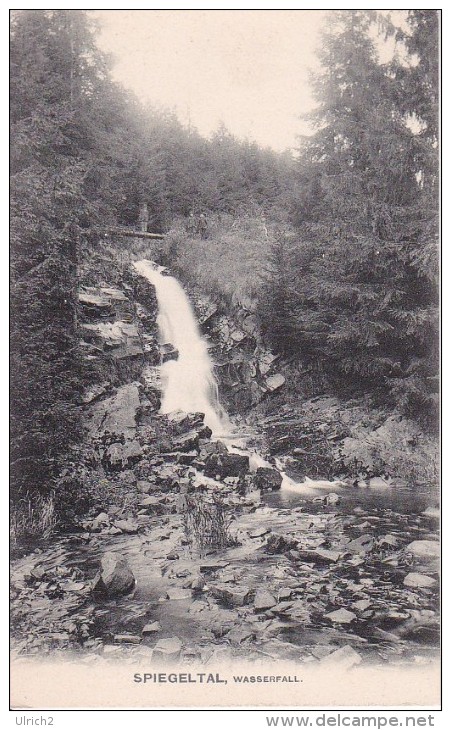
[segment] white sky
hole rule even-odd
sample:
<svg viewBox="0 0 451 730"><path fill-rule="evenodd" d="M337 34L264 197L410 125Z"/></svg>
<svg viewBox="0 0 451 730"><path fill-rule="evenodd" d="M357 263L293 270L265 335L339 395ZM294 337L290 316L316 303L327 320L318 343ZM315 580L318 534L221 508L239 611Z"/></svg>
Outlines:
<svg viewBox="0 0 451 730"><path fill-rule="evenodd" d="M309 69L316 65L315 53L324 12L316 10L100 10L91 12L100 21L102 28L99 44L103 50L114 53L116 61L114 72L115 78L138 95L141 100L174 109L184 124L189 122L205 136L211 134L222 120L232 133L278 150L296 146L296 135L308 130L299 116L312 107L308 77Z"/></svg>

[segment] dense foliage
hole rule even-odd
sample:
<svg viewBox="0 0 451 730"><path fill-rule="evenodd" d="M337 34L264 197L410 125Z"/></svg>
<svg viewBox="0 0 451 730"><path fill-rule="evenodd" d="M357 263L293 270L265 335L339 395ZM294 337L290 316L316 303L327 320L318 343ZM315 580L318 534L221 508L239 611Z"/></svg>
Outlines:
<svg viewBox="0 0 451 730"><path fill-rule="evenodd" d="M274 345L287 354L297 356L305 367L326 373L353 388L375 389L397 401L405 412L420 417L432 418L438 401L437 376L438 309L437 140L437 13L433 11L409 11L407 29L401 32L385 22L386 34L396 35L404 53L384 65L379 59L373 29L374 14L364 11L332 11L329 31L324 35L321 56L323 70L314 80L318 105L312 118L317 132L302 141L299 163L300 193L293 207L297 236L280 236L273 246L272 266L262 301L262 312L267 332ZM278 314L274 317L274 300Z"/></svg>
<svg viewBox="0 0 451 730"><path fill-rule="evenodd" d="M321 383L340 381L399 402L406 413L422 417L433 413L437 398L438 147L438 12L412 9L401 29L386 15L368 11L333 11L321 52L322 71L314 80L318 105L312 118L316 132L303 141L297 158L235 139L222 125L208 141L168 112L142 107L135 98L111 81L108 59L99 52L87 13L73 10L13 11L11 41L11 331L12 464L15 495L51 488L67 449L81 433L77 406L85 374L77 344L77 280L108 225L135 224L142 201L148 202L151 230L167 231L176 220L172 253L181 271L232 300L257 307L269 342L303 369L321 373ZM205 239L185 237L184 220L190 211L207 211L210 231ZM397 44L398 52L388 63L379 59L376 29Z"/></svg>

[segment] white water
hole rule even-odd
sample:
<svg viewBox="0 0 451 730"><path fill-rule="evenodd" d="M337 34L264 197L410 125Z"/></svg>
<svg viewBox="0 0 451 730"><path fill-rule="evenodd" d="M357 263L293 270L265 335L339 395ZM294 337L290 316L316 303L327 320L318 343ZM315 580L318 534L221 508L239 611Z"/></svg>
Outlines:
<svg viewBox="0 0 451 730"><path fill-rule="evenodd" d="M161 364L162 392L161 413L168 413L179 410L189 413L200 412L205 414L204 422L211 428L214 437L221 436L229 451L249 455L250 469L255 472L258 467L275 468L257 453L247 450L244 439L230 437L231 425L219 402L217 382L213 373L213 364L209 355L206 341L202 337L191 304L180 283L173 277L163 274L164 268L148 260L142 260L134 264L135 269L155 287L159 311L157 319L161 344L171 344L178 352L178 358ZM282 489L311 495L318 488L336 488L343 486L343 482L316 482L307 478L304 482L295 482L284 472L282 463L275 463L282 476Z"/></svg>
<svg viewBox="0 0 451 730"><path fill-rule="evenodd" d="M208 352L207 344L200 333L190 301L178 281L173 277L162 274L163 268L147 260L142 260L134 264L136 270L155 287L159 311L157 320L161 344L171 344L178 352L177 360L169 360L161 365L161 373L163 389L161 412L166 414L179 409L187 413L200 412L205 414L205 422L216 436L231 429L228 420L219 403L217 383L213 373L213 365Z"/></svg>

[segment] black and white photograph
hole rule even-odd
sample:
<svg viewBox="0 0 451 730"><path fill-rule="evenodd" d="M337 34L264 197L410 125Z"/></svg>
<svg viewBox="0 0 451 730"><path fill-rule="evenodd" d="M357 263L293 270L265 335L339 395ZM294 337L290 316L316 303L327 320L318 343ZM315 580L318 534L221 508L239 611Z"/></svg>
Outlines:
<svg viewBox="0 0 451 730"><path fill-rule="evenodd" d="M76 709L386 707L441 708L440 604L440 71L441 11L436 9L174 10L15 9L10 12L10 700L16 714L40 708Z"/></svg>

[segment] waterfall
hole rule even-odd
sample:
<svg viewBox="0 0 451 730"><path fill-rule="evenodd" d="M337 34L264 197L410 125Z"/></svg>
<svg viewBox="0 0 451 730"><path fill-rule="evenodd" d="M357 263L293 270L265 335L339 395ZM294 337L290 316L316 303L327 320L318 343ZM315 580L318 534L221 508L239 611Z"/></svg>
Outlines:
<svg viewBox="0 0 451 730"><path fill-rule="evenodd" d="M249 456L251 470L255 471L258 467L275 467L256 453L247 449L243 438L230 437L231 425L219 402L218 387L213 371L213 364L208 352L208 347L200 332L191 303L179 282L174 278L164 273L166 269L148 260L142 260L134 263L135 270L155 287L159 311L157 319L161 344L171 344L178 352L178 357L167 361L161 365L162 393L161 413L168 413L179 410L189 413L200 412L205 414L204 422L211 428L214 437L220 437L230 452L241 453ZM317 488L341 487L342 482L316 482L306 478L305 482L295 482L283 471L283 465L279 462L276 467L282 476L282 490L311 494Z"/></svg>
<svg viewBox="0 0 451 730"><path fill-rule="evenodd" d="M227 418L219 403L217 382L213 373L213 364L209 355L207 343L202 337L190 302L180 283L173 277L163 274L164 268L146 260L134 263L135 269L155 287L159 311L157 319L161 344L171 344L178 352L178 359L171 359L161 365L161 374L163 390L162 397L161 412L165 414L179 409L186 412L201 412L205 414L205 423L212 429L213 435L217 436L231 428Z"/></svg>

